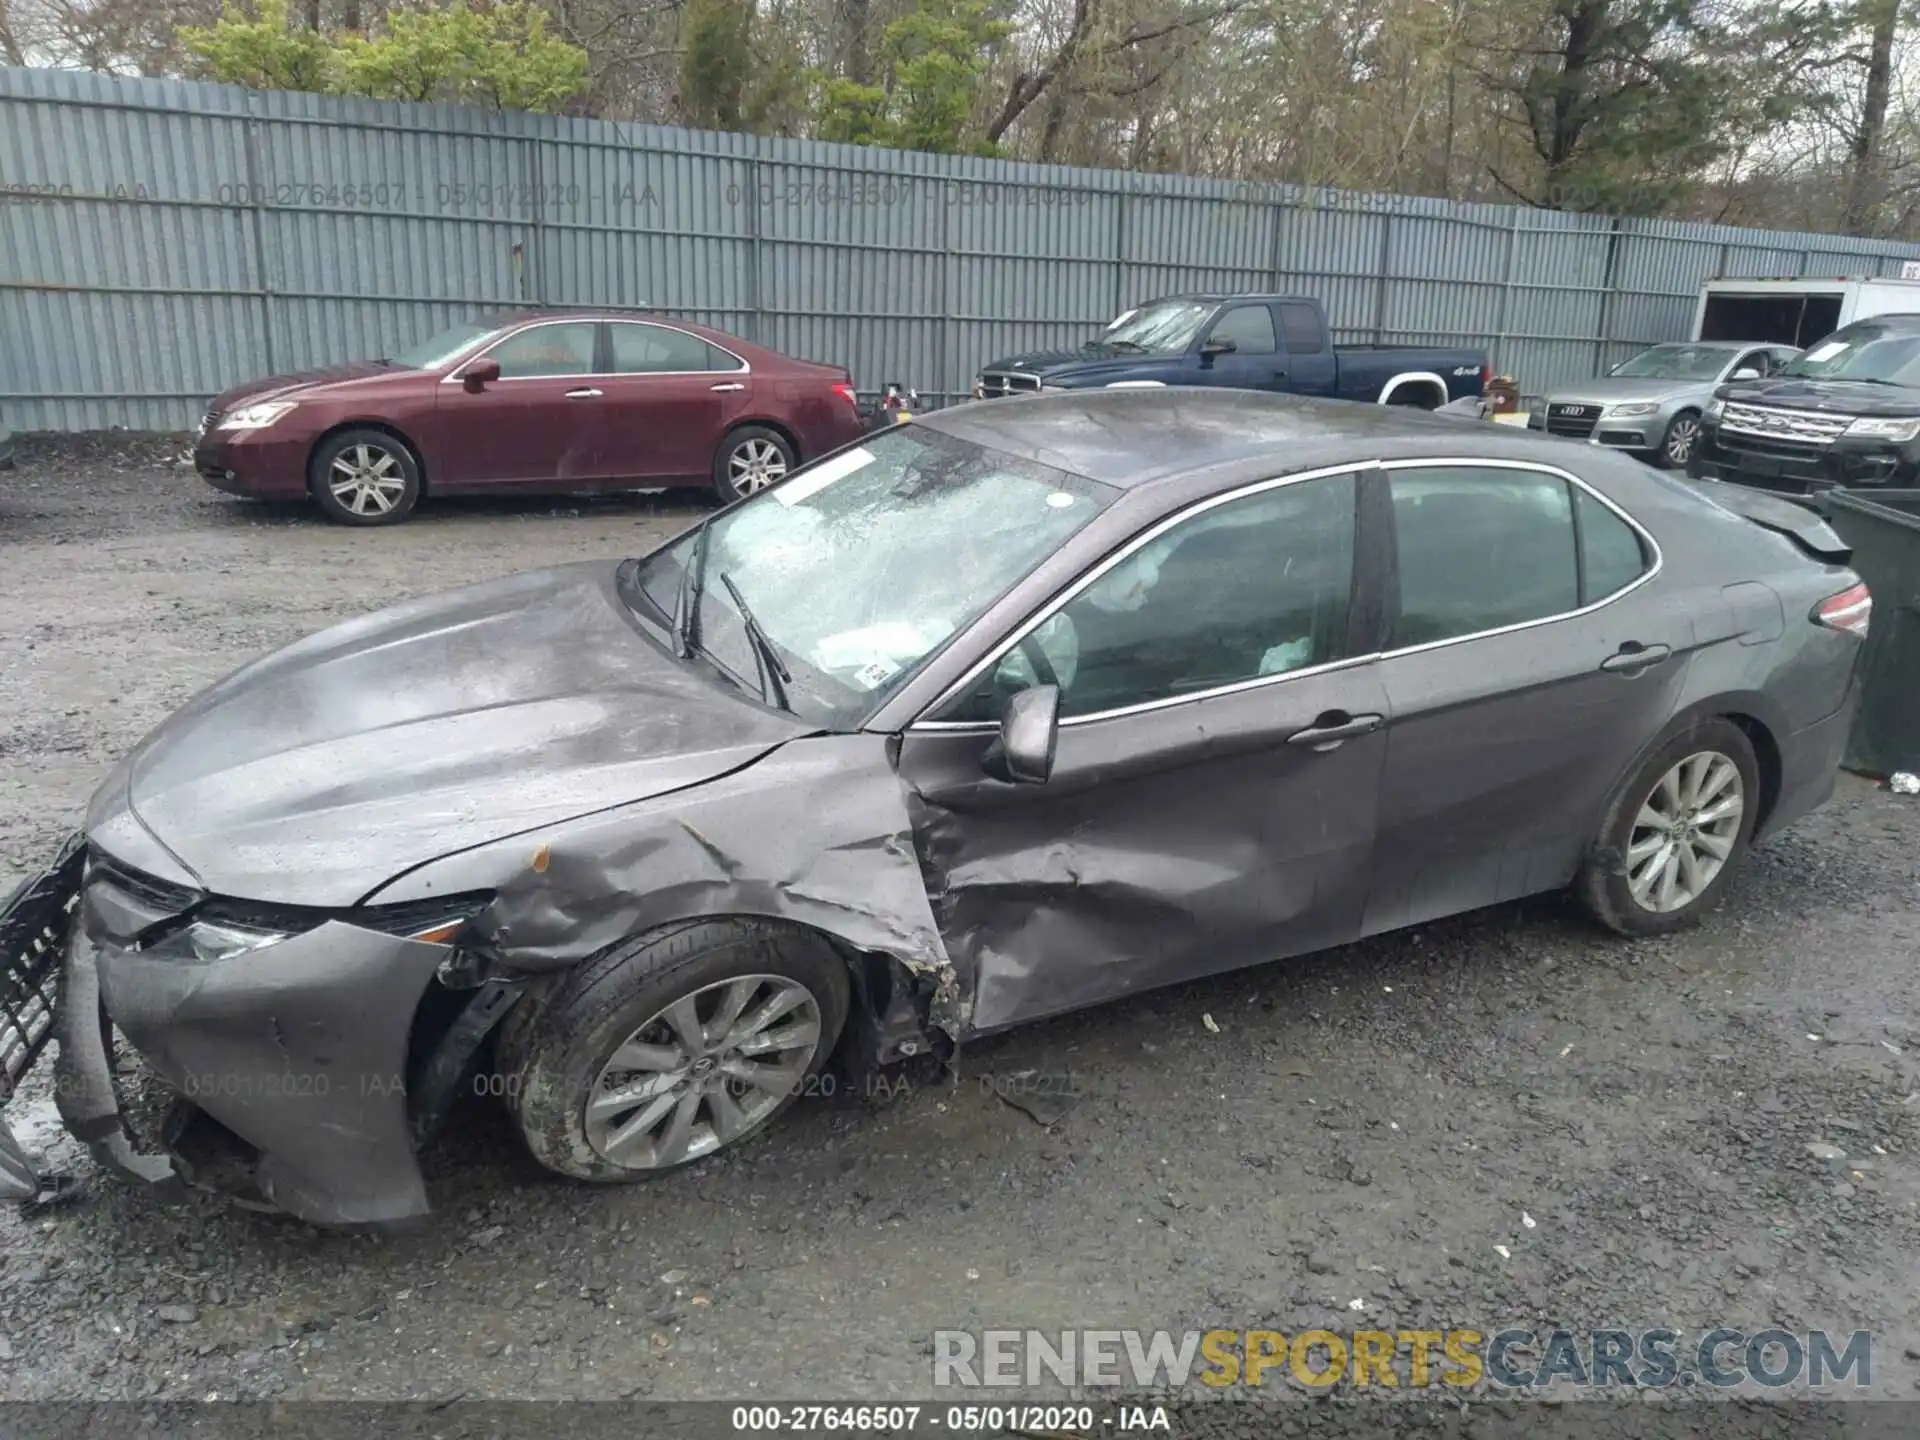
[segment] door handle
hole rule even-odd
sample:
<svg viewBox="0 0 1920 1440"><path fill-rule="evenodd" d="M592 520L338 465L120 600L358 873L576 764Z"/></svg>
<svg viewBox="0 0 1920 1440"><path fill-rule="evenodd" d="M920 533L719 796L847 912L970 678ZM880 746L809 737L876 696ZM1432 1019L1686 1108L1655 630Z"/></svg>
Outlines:
<svg viewBox="0 0 1920 1440"><path fill-rule="evenodd" d="M1348 715L1344 712L1334 711L1318 716L1315 725L1289 735L1286 740L1287 745L1308 747L1318 751L1327 751L1336 748L1344 741L1371 733L1380 728L1384 718L1379 714Z"/></svg>
<svg viewBox="0 0 1920 1440"><path fill-rule="evenodd" d="M574 399L581 398L596 398L601 396L603 392L596 388L581 388L565 392L566 398Z"/></svg>
<svg viewBox="0 0 1920 1440"><path fill-rule="evenodd" d="M709 388L714 392L727 392L740 391L745 388L743 384L735 382L731 383L714 384Z"/></svg>
<svg viewBox="0 0 1920 1440"><path fill-rule="evenodd" d="M1638 642L1624 642L1619 651L1602 661L1600 668L1607 671L1633 677L1660 663L1671 654L1671 648L1664 644L1643 645Z"/></svg>

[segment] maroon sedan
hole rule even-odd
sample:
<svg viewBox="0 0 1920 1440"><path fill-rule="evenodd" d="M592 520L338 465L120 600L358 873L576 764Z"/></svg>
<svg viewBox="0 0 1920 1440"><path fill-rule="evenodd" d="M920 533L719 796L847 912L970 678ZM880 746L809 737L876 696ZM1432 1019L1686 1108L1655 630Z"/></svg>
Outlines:
<svg viewBox="0 0 1920 1440"><path fill-rule="evenodd" d="M423 494L604 489L709 484L727 501L771 483L795 465L856 439L863 428L849 374L840 367L795 360L700 325L621 313L502 314L451 328L390 359L251 382L216 397L201 424L194 457L200 476L221 490L262 500L312 497L330 518L355 525L395 524L409 516Z"/></svg>

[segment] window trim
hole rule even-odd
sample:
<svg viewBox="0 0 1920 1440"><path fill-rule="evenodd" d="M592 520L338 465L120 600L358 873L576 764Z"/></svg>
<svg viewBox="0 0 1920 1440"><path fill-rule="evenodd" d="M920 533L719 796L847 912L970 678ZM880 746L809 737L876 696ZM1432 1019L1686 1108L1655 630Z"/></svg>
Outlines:
<svg viewBox="0 0 1920 1440"><path fill-rule="evenodd" d="M737 368L728 370L620 371L610 369L602 373L608 378L631 379L638 378L683 377L694 375L739 375L751 373L751 366L745 357L703 335L673 325L651 320L618 318L603 320L607 328L608 348L607 364L612 365L613 330L615 326L639 326L668 331L701 341L709 347L733 358L737 363Z"/></svg>
<svg viewBox="0 0 1920 1440"><path fill-rule="evenodd" d="M1282 356L1286 354L1273 306L1269 301L1229 300L1220 307L1206 326L1201 336L1196 339L1194 347L1197 353L1215 338L1222 323L1238 309L1259 310L1266 314L1272 347L1264 351L1242 351L1236 344L1235 355L1266 356Z"/></svg>
<svg viewBox="0 0 1920 1440"><path fill-rule="evenodd" d="M1613 603L1657 577L1664 567L1664 554L1654 536L1620 505L1570 471L1543 462L1469 457L1385 461L1379 465L1391 484L1391 475L1398 471L1465 467L1526 472L1554 477L1583 491L1621 519L1636 534L1652 560L1638 577L1607 595L1573 609L1454 637L1383 650L1378 658L1396 658L1529 629L1587 615ZM1388 552L1394 572L1396 593L1393 621L1399 620L1397 526ZM1578 510L1569 496L1569 516L1576 544L1576 577L1580 569L1578 523L1571 518Z"/></svg>
<svg viewBox="0 0 1920 1440"><path fill-rule="evenodd" d="M1569 611L1422 644L1385 649L1269 676L1259 676L1210 689L1058 720L1060 729L1168 708L1539 627L1585 616L1612 604L1653 580L1664 569L1664 552L1651 532L1615 501L1572 472L1543 462L1464 456L1391 460L1365 459L1254 482L1195 502L1159 521L1096 564L1016 628L902 728L908 733L995 733L999 727L992 721L944 721L927 718L956 700L1014 648L1113 567L1172 527L1219 505L1281 486L1351 473L1363 489L1369 474L1378 473L1390 483L1391 473L1402 470L1473 467L1550 475L1582 490L1621 519L1638 537L1652 560L1637 578L1606 596ZM1386 555L1394 588L1393 619L1398 620L1398 536L1390 530ZM1379 577L1360 575L1363 534L1355 530L1355 576L1363 584L1378 583Z"/></svg>
<svg viewBox="0 0 1920 1440"><path fill-rule="evenodd" d="M1356 520L1364 513L1357 496L1367 473L1380 465L1376 460L1365 459L1293 474L1267 478L1196 501L1153 524L1086 571L1013 630L981 660L963 673L904 727L909 732L990 733L1000 728L993 721L946 721L927 718L955 701L1031 634L1114 567L1170 529L1223 504L1289 485L1344 475L1355 476ZM1370 653L1265 676L1257 676L1208 689L1059 719L1063 728L1167 708L1360 665L1379 657ZM1361 536L1356 524L1353 561L1356 580L1360 579Z"/></svg>

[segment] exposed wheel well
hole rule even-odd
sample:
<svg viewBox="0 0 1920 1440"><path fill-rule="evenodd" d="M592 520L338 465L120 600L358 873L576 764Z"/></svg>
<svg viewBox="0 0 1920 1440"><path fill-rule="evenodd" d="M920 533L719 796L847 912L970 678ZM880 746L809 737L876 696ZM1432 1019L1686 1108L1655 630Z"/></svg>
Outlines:
<svg viewBox="0 0 1920 1440"><path fill-rule="evenodd" d="M387 422L375 420L356 420L343 422L329 428L315 439L308 453L307 462L310 478L313 461L322 447L335 436L350 430L370 430L385 433L404 446L412 459L419 476L421 494L425 494L428 487L428 472L419 448L404 431Z"/></svg>
<svg viewBox="0 0 1920 1440"><path fill-rule="evenodd" d="M791 450L797 463L804 459L797 437L786 424L768 419L747 419L736 422L729 427L722 441L723 447L739 431L746 428L760 428L772 431L783 439Z"/></svg>
<svg viewBox="0 0 1920 1440"><path fill-rule="evenodd" d="M1434 410L1447 403L1445 387L1428 378L1410 378L1393 381L1380 403L1387 405Z"/></svg>
<svg viewBox="0 0 1920 1440"><path fill-rule="evenodd" d="M1764 828L1779 798L1782 782L1782 760L1777 742L1767 726L1754 717L1738 713L1728 713L1724 718L1740 728L1747 736L1753 748L1759 775L1760 793L1753 830L1756 834Z"/></svg>

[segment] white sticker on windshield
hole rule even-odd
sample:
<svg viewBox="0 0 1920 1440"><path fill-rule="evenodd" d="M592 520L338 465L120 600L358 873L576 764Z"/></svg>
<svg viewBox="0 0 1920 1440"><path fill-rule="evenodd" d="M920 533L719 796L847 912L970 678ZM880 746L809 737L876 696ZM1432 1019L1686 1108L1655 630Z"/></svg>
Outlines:
<svg viewBox="0 0 1920 1440"><path fill-rule="evenodd" d="M1849 348L1848 342L1828 341L1814 348L1803 357L1806 361L1818 363L1832 358Z"/></svg>
<svg viewBox="0 0 1920 1440"><path fill-rule="evenodd" d="M873 662L859 669L853 676L854 682L864 690L870 691L879 688L894 672L895 667L879 662Z"/></svg>
<svg viewBox="0 0 1920 1440"><path fill-rule="evenodd" d="M1067 492L1056 491L1048 495L1046 502L1049 507L1057 509L1069 508L1074 502L1074 496Z"/></svg>
<svg viewBox="0 0 1920 1440"><path fill-rule="evenodd" d="M774 489L774 497L782 504L790 507L811 497L829 485L864 467L873 461L872 453L862 445L816 464L808 470Z"/></svg>

